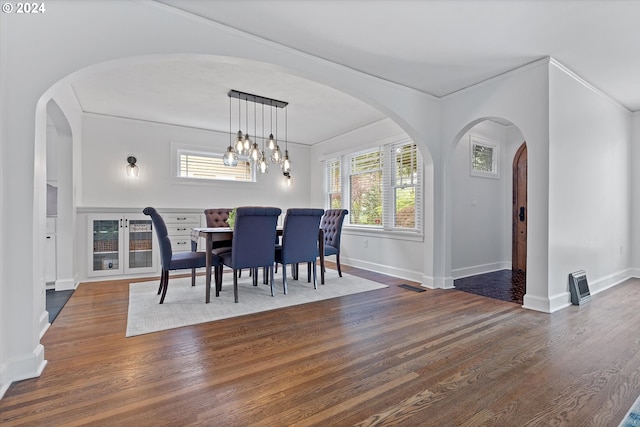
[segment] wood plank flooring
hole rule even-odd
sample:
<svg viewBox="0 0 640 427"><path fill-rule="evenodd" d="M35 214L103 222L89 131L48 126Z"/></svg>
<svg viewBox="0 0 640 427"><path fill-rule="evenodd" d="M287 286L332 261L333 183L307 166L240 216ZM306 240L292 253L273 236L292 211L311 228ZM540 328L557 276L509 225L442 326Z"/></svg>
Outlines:
<svg viewBox="0 0 640 427"><path fill-rule="evenodd" d="M484 426L617 426L640 392L640 280L632 280L596 295L585 306L574 306L551 315L522 309L519 305L454 290L429 290L419 293L397 287L406 281L344 266L344 271L388 284L388 288L295 307L140 336L125 338L129 280L81 284L43 338L48 364L41 377L13 384L0 402L0 426L311 426Z"/></svg>

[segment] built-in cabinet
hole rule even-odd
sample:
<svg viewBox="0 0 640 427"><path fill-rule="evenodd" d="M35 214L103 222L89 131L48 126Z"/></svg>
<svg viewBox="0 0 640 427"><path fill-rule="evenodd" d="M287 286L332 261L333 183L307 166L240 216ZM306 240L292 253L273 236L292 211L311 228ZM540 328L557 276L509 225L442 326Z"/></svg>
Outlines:
<svg viewBox="0 0 640 427"><path fill-rule="evenodd" d="M153 224L149 216L141 214L92 214L88 216L89 233L89 257L88 276L100 276L145 273L157 273L159 263L157 240L154 236Z"/></svg>
<svg viewBox="0 0 640 427"><path fill-rule="evenodd" d="M141 213L142 209L134 209L103 208L81 208L78 213L86 218L86 222L82 221L81 234L86 230L87 236L79 238L87 242L86 262L87 268L85 277L90 280L104 276L154 276L160 274L161 266L157 236L150 217ZM201 226L203 215L200 210L182 211L169 209L165 210L158 209L165 222L174 252L191 250L191 229ZM84 280L81 273L80 280Z"/></svg>

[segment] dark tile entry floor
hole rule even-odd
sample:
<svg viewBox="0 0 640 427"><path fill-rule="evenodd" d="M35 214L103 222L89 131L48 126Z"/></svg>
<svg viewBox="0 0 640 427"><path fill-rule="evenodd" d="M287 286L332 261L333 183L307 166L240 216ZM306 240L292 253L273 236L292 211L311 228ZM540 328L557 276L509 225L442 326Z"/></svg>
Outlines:
<svg viewBox="0 0 640 427"><path fill-rule="evenodd" d="M46 292L46 309L49 314L49 323L53 323L58 314L74 292L73 290L61 291L56 291L52 289L48 289Z"/></svg>
<svg viewBox="0 0 640 427"><path fill-rule="evenodd" d="M493 272L454 280L454 288L458 290L500 300L522 304L524 295L526 290L526 273L521 271L503 270Z"/></svg>

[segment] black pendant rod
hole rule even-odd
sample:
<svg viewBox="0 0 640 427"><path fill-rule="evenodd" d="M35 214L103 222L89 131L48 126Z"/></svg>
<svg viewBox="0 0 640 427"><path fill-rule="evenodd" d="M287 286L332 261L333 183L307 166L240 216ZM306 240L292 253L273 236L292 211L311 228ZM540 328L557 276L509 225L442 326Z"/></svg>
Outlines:
<svg viewBox="0 0 640 427"><path fill-rule="evenodd" d="M274 106L278 108L285 108L288 104L288 102L281 101L269 98L247 93L235 90L231 90L227 93L229 97L261 104Z"/></svg>

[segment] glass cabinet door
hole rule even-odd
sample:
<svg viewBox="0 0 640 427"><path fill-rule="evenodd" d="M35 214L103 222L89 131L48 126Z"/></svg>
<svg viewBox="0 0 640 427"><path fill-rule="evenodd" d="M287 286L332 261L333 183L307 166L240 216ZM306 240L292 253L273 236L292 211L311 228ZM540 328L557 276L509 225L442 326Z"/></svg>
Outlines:
<svg viewBox="0 0 640 427"><path fill-rule="evenodd" d="M150 218L145 215L145 219L126 218L125 229L126 239L128 243L128 248L127 265L125 269L128 272L142 272L147 271L151 272L155 270L154 261L154 244L152 222Z"/></svg>
<svg viewBox="0 0 640 427"><path fill-rule="evenodd" d="M102 272L113 271L114 274L121 271L120 258L121 260L120 229L121 219L96 219L91 219L92 237L93 248L92 255L92 272Z"/></svg>

